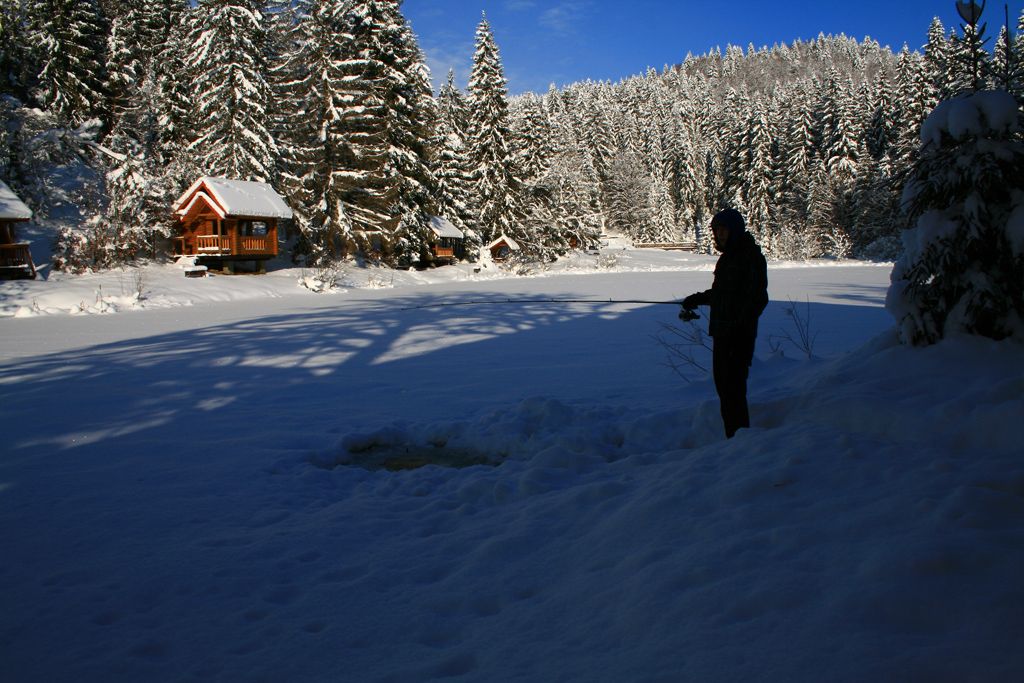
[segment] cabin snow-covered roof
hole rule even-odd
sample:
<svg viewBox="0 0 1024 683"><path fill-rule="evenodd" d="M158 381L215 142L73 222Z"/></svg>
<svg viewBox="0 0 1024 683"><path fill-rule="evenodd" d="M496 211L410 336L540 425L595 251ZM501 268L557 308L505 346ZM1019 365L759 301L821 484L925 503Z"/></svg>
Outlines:
<svg viewBox="0 0 1024 683"><path fill-rule="evenodd" d="M193 203L201 196L205 196L213 204L217 204L213 208L225 216L240 216L256 218L274 218L285 219L293 217L292 211L281 196L269 184L255 181L246 181L207 176L199 179L179 198L174 207L176 213L184 215L189 211Z"/></svg>
<svg viewBox="0 0 1024 683"><path fill-rule="evenodd" d="M462 239L464 238L464 234L448 220L442 217L434 216L430 216L430 229L439 237L444 237Z"/></svg>
<svg viewBox="0 0 1024 683"><path fill-rule="evenodd" d="M30 220L33 214L29 207L2 181L0 181L0 220Z"/></svg>
<svg viewBox="0 0 1024 683"><path fill-rule="evenodd" d="M510 250L515 251L520 250L520 245L511 238L503 234L502 234L485 248L492 249L500 244L504 242Z"/></svg>

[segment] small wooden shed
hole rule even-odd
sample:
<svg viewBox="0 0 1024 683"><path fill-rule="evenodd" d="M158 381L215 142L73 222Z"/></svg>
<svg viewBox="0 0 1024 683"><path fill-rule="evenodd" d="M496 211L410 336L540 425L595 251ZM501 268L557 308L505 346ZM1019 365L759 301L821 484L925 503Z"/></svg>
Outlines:
<svg viewBox="0 0 1024 683"><path fill-rule="evenodd" d="M453 261L464 257L464 233L443 217L431 216L429 226L434 236L432 247L434 258L440 260L448 259Z"/></svg>
<svg viewBox="0 0 1024 683"><path fill-rule="evenodd" d="M32 211L4 182L0 180L0 274L8 276L36 278L36 270L32 258L29 243L17 241L15 227L16 223L29 221L32 217Z"/></svg>
<svg viewBox="0 0 1024 683"><path fill-rule="evenodd" d="M292 218L292 212L281 196L267 183L214 177L201 177L178 200L173 209L179 223L179 233L174 242L175 255L194 256L200 260L217 264L231 271L235 263L241 261L255 261L262 272L265 261L278 255L278 221Z"/></svg>
<svg viewBox="0 0 1024 683"><path fill-rule="evenodd" d="M490 252L493 260L497 262L503 261L510 257L513 253L521 250L520 246L511 238L502 234L486 247Z"/></svg>

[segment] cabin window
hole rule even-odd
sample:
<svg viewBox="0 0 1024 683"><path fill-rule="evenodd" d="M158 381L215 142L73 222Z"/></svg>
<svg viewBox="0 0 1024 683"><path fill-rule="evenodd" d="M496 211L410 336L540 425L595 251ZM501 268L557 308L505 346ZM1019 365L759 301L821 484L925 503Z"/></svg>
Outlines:
<svg viewBox="0 0 1024 683"><path fill-rule="evenodd" d="M240 234L244 236L265 237L268 233L268 227L266 221L260 221L244 220L239 223Z"/></svg>

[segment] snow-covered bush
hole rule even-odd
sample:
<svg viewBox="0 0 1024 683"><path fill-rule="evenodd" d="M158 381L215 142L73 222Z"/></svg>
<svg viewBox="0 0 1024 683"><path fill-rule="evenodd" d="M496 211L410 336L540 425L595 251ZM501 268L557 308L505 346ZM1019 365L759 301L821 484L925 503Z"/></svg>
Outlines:
<svg viewBox="0 0 1024 683"><path fill-rule="evenodd" d="M913 224L903 235L904 254L895 264L886 306L896 319L902 341L917 345L934 343L950 333L961 332L999 339L1010 337L1024 340L1024 144L1018 102L1005 91L984 91L947 100L936 108L921 127L921 157L904 192L903 201Z"/></svg>
<svg viewBox="0 0 1024 683"><path fill-rule="evenodd" d="M328 292L336 289L342 276L341 261L325 259L308 275L304 269L299 280L300 285L316 293Z"/></svg>
<svg viewBox="0 0 1024 683"><path fill-rule="evenodd" d="M117 225L102 217L96 216L86 222L84 226L75 228L65 227L61 229L55 241L53 255L53 265L56 270L78 273L110 269L134 262L142 254L148 252L149 246L144 232L130 229Z"/></svg>

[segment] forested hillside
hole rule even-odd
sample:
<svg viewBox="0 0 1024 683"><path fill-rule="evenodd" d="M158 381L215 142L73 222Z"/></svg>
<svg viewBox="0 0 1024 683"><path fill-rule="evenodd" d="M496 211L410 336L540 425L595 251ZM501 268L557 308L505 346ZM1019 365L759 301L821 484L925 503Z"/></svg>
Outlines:
<svg viewBox="0 0 1024 683"><path fill-rule="evenodd" d="M71 270L107 267L166 254L173 201L201 174L267 181L286 196L295 214L291 244L293 259L316 266L346 258L371 258L396 266L430 264L428 217L441 214L466 233L470 253L504 233L522 245L527 259L545 260L592 242L606 229L643 241L692 240L710 251L709 215L727 204L741 209L767 254L775 258L895 257L905 222L899 197L918 150L921 123L942 98L989 85L1022 94L1020 21L1014 40L1005 31L987 47L968 28L922 27L922 49L891 50L872 41L833 36L767 48L732 46L617 83L590 82L509 98L500 55L500 30L481 20L467 90L459 90L452 75L432 75L398 0L121 0L0 0L0 176L44 218L58 195L78 208L78 219L64 226L55 244L54 266ZM971 60L983 62L982 83L964 82Z"/></svg>

